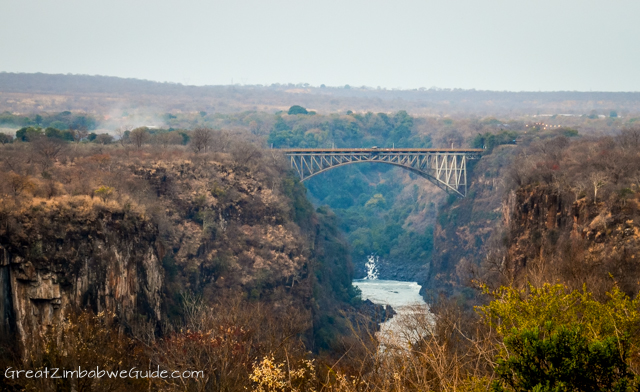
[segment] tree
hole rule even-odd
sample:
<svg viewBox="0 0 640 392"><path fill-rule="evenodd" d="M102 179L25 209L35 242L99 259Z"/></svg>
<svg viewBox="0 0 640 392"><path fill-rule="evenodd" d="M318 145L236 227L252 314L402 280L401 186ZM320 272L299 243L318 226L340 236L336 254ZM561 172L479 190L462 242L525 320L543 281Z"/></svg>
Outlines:
<svg viewBox="0 0 640 392"><path fill-rule="evenodd" d="M62 138L62 132L55 128L50 127L46 128L44 133L46 137L52 138L53 137L58 138Z"/></svg>
<svg viewBox="0 0 640 392"><path fill-rule="evenodd" d="M9 172L7 184L9 188L13 194L13 196L17 196L24 191L34 190L35 186L28 176L23 176L13 172Z"/></svg>
<svg viewBox="0 0 640 392"><path fill-rule="evenodd" d="M458 148L462 146L464 139L460 132L456 129L452 129L443 134L439 141L441 145L445 148ZM485 143L489 143L486 140Z"/></svg>
<svg viewBox="0 0 640 392"><path fill-rule="evenodd" d="M629 354L629 345L627 339L609 336L601 340L589 341L584 335L580 324L569 327L563 326L555 327L551 321L540 330L538 328L515 331L504 339L505 346L510 353L510 357L498 361L496 372L499 379L492 386L492 391L536 391L540 392L601 391L627 391L633 379L627 361Z"/></svg>
<svg viewBox="0 0 640 392"><path fill-rule="evenodd" d="M33 140L43 135L43 131L42 128L38 127L25 127L16 131L16 138L22 141L28 142Z"/></svg>
<svg viewBox="0 0 640 392"><path fill-rule="evenodd" d="M233 158L238 164L242 165L246 165L253 161L261 156L261 152L259 148L252 143L242 140L235 143L231 150L231 154Z"/></svg>
<svg viewBox="0 0 640 392"><path fill-rule="evenodd" d="M112 143L114 139L111 135L104 133L101 134L98 134L94 140L94 142L99 144L106 145Z"/></svg>
<svg viewBox="0 0 640 392"><path fill-rule="evenodd" d="M569 189L574 193L576 203L580 198L584 197L585 190L587 189L587 185L582 181L579 180L569 185Z"/></svg>
<svg viewBox="0 0 640 392"><path fill-rule="evenodd" d="M115 131L116 135L118 136L118 140L122 147L126 144L130 142L129 137L130 131L130 127L128 126L124 126L122 127L118 127Z"/></svg>
<svg viewBox="0 0 640 392"><path fill-rule="evenodd" d="M140 149L143 144L144 144L149 140L150 136L146 127L139 127L132 130L129 136L130 139L137 149Z"/></svg>
<svg viewBox="0 0 640 392"><path fill-rule="evenodd" d="M50 137L52 137L68 141L74 141L73 134L71 131L62 131L52 127L47 127L44 132L45 136Z"/></svg>
<svg viewBox="0 0 640 392"><path fill-rule="evenodd" d="M604 173L600 172L592 172L589 177L589 179L593 186L594 190L594 204L597 204L597 198L598 190L602 188L606 183L607 181L607 177Z"/></svg>
<svg viewBox="0 0 640 392"><path fill-rule="evenodd" d="M622 146L630 148L636 150L640 148L640 126L636 126L634 127L630 127L623 129L618 137Z"/></svg>
<svg viewBox="0 0 640 392"><path fill-rule="evenodd" d="M56 138L39 137L32 142L32 147L35 152L43 158L47 160L55 160L58 156L63 150L67 144L63 140Z"/></svg>
<svg viewBox="0 0 640 392"><path fill-rule="evenodd" d="M105 202L113 194L114 190L114 188L106 186L100 186L100 187L94 190L94 194L99 197Z"/></svg>
<svg viewBox="0 0 640 392"><path fill-rule="evenodd" d="M260 128L258 124L255 120L252 120L249 125L249 128L252 134L257 135L259 135Z"/></svg>
<svg viewBox="0 0 640 392"><path fill-rule="evenodd" d="M289 116L290 115L298 115L302 114L304 115L308 114L308 111L303 107L299 105L292 105L288 111Z"/></svg>
<svg viewBox="0 0 640 392"><path fill-rule="evenodd" d="M485 134L479 134L474 137L471 142L471 146L474 148L485 148L489 151L493 150L496 146L506 144L515 144L515 141L518 136L517 132L503 131L498 134L494 134L490 132L486 132Z"/></svg>
<svg viewBox="0 0 640 392"><path fill-rule="evenodd" d="M42 167L44 173L53 163L66 146L66 142L58 138L52 138L41 136L32 141L31 145L34 151L40 159L38 160Z"/></svg>
<svg viewBox="0 0 640 392"><path fill-rule="evenodd" d="M172 131L170 132L163 132L156 135L156 142L166 149L169 145L177 145L182 143L183 137L176 131Z"/></svg>
<svg viewBox="0 0 640 392"><path fill-rule="evenodd" d="M227 152L232 144L232 137L229 132L225 131L216 131L212 133L211 147L211 151L220 152Z"/></svg>
<svg viewBox="0 0 640 392"><path fill-rule="evenodd" d="M73 139L77 144L88 136L88 131L86 127L81 127L74 129L70 129Z"/></svg>
<svg viewBox="0 0 640 392"><path fill-rule="evenodd" d="M0 133L0 144L5 144L12 143L13 141L13 136L9 134L4 133Z"/></svg>
<svg viewBox="0 0 640 392"><path fill-rule="evenodd" d="M571 291L561 284L546 284L541 287L530 286L526 289L503 287L489 294L495 299L488 304L478 308L485 321L503 340L504 345L499 351L496 372L498 379L492 386L492 391L538 391L542 392L597 391L626 391L635 383L629 367L630 354L638 351L638 338L632 336L640 319L640 315L637 311L640 298L631 299L616 286L606 295L607 301L597 301L587 289Z"/></svg>
<svg viewBox="0 0 640 392"><path fill-rule="evenodd" d="M206 152L208 147L210 147L213 139L213 131L209 128L200 127L193 130L191 134L191 146L194 152L198 153L201 152Z"/></svg>
<svg viewBox="0 0 640 392"><path fill-rule="evenodd" d="M85 130L90 129L95 129L96 121L92 118L85 115L77 115L73 118L69 120L71 120L69 128L72 129L83 129Z"/></svg>

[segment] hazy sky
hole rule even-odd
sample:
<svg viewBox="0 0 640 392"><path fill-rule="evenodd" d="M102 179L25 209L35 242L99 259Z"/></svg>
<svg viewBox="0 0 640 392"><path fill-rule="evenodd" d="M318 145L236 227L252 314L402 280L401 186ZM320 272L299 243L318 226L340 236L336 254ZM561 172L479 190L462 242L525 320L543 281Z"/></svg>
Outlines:
<svg viewBox="0 0 640 392"><path fill-rule="evenodd" d="M523 90L640 91L640 0L554 0L536 0L336 1L235 0L231 1L49 0L0 0L0 71L89 74L105 75L194 84L249 84L300 83L401 88L429 87L504 90Z"/></svg>

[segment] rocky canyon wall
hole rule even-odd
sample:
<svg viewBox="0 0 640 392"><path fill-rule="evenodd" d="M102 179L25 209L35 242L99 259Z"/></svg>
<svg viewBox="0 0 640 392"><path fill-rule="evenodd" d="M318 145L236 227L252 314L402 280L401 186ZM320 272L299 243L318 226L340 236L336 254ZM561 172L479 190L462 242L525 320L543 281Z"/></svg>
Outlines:
<svg viewBox="0 0 640 392"><path fill-rule="evenodd" d="M0 235L0 310L2 317L0 329L4 335L14 334L22 356L38 348L42 335L62 325L71 311L89 308L95 312L112 311L125 325L141 318L155 323L161 320L161 293L163 282L163 273L156 246L157 229L143 216L134 211L125 211L115 203L105 203L95 198L77 196L45 200L33 199L31 204L22 206L3 218L5 226Z"/></svg>

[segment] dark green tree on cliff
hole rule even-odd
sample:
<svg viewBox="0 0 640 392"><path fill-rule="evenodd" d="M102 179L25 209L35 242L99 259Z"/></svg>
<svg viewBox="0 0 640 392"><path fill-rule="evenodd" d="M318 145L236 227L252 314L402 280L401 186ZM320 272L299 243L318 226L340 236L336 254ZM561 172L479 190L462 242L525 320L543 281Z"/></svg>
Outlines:
<svg viewBox="0 0 640 392"><path fill-rule="evenodd" d="M301 114L304 115L308 114L308 113L307 109L299 105L292 105L288 111L289 116L290 115L297 115Z"/></svg>

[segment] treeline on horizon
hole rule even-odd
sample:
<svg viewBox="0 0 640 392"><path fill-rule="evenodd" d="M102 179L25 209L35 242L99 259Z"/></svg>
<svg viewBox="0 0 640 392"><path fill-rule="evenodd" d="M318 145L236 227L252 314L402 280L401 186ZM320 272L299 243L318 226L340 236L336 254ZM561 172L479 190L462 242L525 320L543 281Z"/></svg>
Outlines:
<svg viewBox="0 0 640 392"><path fill-rule="evenodd" d="M175 83L162 83L143 80L101 76L0 73L0 111L28 112L44 106L44 110L65 110L70 107L90 112L95 112L114 107L152 107L171 112L177 110L184 112L204 111L211 112L215 111L228 114L245 110L274 111L289 107L295 102L320 112L328 113L348 110L363 111L367 110L388 112L406 110L413 114L446 115L503 115L508 116L541 113L567 113L580 115L589 113L593 110L605 115L614 110L625 116L640 114L640 92L508 92L437 88L419 88L404 90L348 85L336 87L312 86L306 83L241 86L185 86Z"/></svg>
<svg viewBox="0 0 640 392"><path fill-rule="evenodd" d="M178 131L170 129L151 129L147 127L139 127L131 129L123 128L116 130L116 138L108 133L102 133L88 132L85 128L61 130L56 128L50 127L45 128L37 127L24 127L17 130L14 138L12 134L0 133L0 144L14 143L14 140L22 142L33 142L40 141L44 138L52 141L65 142L88 142L106 145L117 141L123 146L127 144L133 144L139 148L143 145L149 143L162 146L166 148L169 145L188 145L191 138L191 132L183 130Z"/></svg>
<svg viewBox="0 0 640 392"><path fill-rule="evenodd" d="M194 86L171 82L160 82L142 79L95 75L28 73L20 73L0 72L0 85L3 91L31 93L43 92L58 93L80 92L87 93L127 93L136 94L153 93L158 94L162 93L171 94L178 92L189 93L207 93L225 89L245 89L286 90L294 88L310 89L320 93L329 91L337 95L367 95L380 96L389 95L393 98L424 97L441 95L445 97L452 97L460 98L466 95L483 99L493 99L503 96L505 100L520 97L524 100L547 98L557 100L586 100L590 101L617 100L623 101L640 100L640 92L572 91L506 91L435 87L420 87L403 89L397 88L384 88L373 86L357 86L348 84L337 86L327 86L323 84L315 86L308 83L273 83L269 85L256 84L250 85L239 84Z"/></svg>
<svg viewBox="0 0 640 392"><path fill-rule="evenodd" d="M70 111L64 111L57 113L53 113L39 112L35 114L25 115L14 114L7 111L0 113L0 126L27 127L48 127L55 128L59 130L80 129L92 130L97 128L98 122L94 116L86 113L73 113Z"/></svg>

